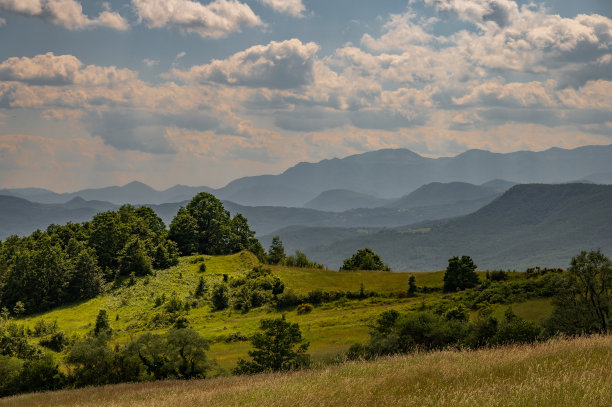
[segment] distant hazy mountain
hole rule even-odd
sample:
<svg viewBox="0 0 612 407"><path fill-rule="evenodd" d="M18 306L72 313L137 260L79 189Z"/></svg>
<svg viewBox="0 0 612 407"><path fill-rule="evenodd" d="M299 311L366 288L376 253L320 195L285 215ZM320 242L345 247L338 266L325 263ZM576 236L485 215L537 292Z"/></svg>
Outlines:
<svg viewBox="0 0 612 407"><path fill-rule="evenodd" d="M158 204L188 200L199 192L211 192L221 199L252 206L276 206L301 207L326 191L343 189L383 198L392 198L405 195L428 183L465 182L483 186L492 179L506 180L511 183L560 183L575 180L590 180L597 183L612 181L612 145L606 146L588 146L570 150L554 148L541 152L522 151L505 154L492 153L484 150L469 150L455 157L427 158L405 149L387 149L355 155L340 159L336 158L313 163L300 163L279 175L263 175L237 179L222 188L176 186L163 191L158 191L140 182L133 182L120 187L116 186L58 194L44 189L30 188L0 190L0 195L11 195L42 203L64 203L77 196L87 200L97 200L120 204Z"/></svg>
<svg viewBox="0 0 612 407"><path fill-rule="evenodd" d="M325 246L302 247L303 251L314 260L332 267L338 267L344 259L361 247L370 247L382 256L385 261L397 270L423 270L442 269L446 266L448 258L457 255L471 255L480 268L513 268L522 269L529 266L567 266L571 257L584 250L601 248L607 255L612 255L612 186L585 184L535 185L517 185L489 204L472 214L458 218L430 223L429 227L406 227L383 230L345 239ZM316 243L317 238L311 229L303 232L303 243ZM297 230L292 230L291 241L298 241L302 238ZM318 239L323 239L331 231L323 231ZM279 233L282 241L283 234Z"/></svg>
<svg viewBox="0 0 612 407"><path fill-rule="evenodd" d="M498 191L499 192L504 192L512 187L512 186L517 185L517 183L501 179L494 179L492 180L484 183L479 186L490 188Z"/></svg>
<svg viewBox="0 0 612 407"><path fill-rule="evenodd" d="M217 197L248 205L301 206L324 191L338 189L357 191L379 197L394 197L401 196L431 182L466 182L478 185L494 179L501 179L517 183L561 183L585 178L589 175L610 172L612 168L612 145L606 146L588 146L570 150L555 148L540 152L521 151L507 154L501 154L480 150L469 150L455 157L427 158L405 149L375 151L339 159L324 160L317 163L300 163L277 176L269 175L241 178L216 191Z"/></svg>
<svg viewBox="0 0 612 407"><path fill-rule="evenodd" d="M422 186L409 194L402 197L386 205L387 207L404 209L427 206L438 205L451 204L463 201L486 200L491 201L502 193L496 189L484 186L478 186L473 184L462 182L456 182L446 183L434 182Z"/></svg>
<svg viewBox="0 0 612 407"><path fill-rule="evenodd" d="M589 175L584 178L585 180L590 181L597 184L612 184L612 171L610 172L593 174Z"/></svg>
<svg viewBox="0 0 612 407"><path fill-rule="evenodd" d="M11 196L0 196L0 239L4 239L9 236L15 234L22 236L29 234L38 229L45 230L49 224L64 224L68 222L80 222L89 220L97 213L102 210L113 209L117 207L108 203L95 202L90 204L89 202L80 200L73 200L66 205L34 203L24 199Z"/></svg>
<svg viewBox="0 0 612 407"><path fill-rule="evenodd" d="M87 189L69 193L63 193L59 194L48 190L36 188L12 189L6 189L0 190L0 195L7 195L19 197L35 202L60 204L71 200L77 197L87 201L102 201L109 202L120 205L125 203L138 204L160 204L170 202L177 202L185 200L189 200L199 192L214 192L213 189L206 187L193 187L178 185L162 191L158 191L143 183L135 181L123 186L115 186L93 189Z"/></svg>
<svg viewBox="0 0 612 407"><path fill-rule="evenodd" d="M324 191L315 198L304 205L305 208L317 209L318 210L334 212L341 212L352 209L363 208L371 208L383 206L391 201L390 199L386 199L378 198L374 196L361 193L344 189L336 189L332 190Z"/></svg>

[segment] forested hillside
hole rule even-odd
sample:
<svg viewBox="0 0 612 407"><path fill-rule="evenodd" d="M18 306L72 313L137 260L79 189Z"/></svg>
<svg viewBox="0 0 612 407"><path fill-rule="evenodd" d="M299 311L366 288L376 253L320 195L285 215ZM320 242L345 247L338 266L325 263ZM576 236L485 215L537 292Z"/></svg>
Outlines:
<svg viewBox="0 0 612 407"><path fill-rule="evenodd" d="M302 248L308 256L331 267L339 267L343 259L360 247L370 247L382 255L395 270L425 270L440 269L444 267L444 259L455 255L470 254L481 268L519 269L533 265L556 267L566 265L567 253L600 248L612 248L612 186L583 184L544 185L534 184L515 186L488 205L469 215L454 219L428 223L424 230L423 225L390 229L348 238L326 246L318 245L312 229L306 229L303 234L313 246ZM298 230L292 229L290 241L300 241L301 237ZM283 232L278 234L283 239Z"/></svg>

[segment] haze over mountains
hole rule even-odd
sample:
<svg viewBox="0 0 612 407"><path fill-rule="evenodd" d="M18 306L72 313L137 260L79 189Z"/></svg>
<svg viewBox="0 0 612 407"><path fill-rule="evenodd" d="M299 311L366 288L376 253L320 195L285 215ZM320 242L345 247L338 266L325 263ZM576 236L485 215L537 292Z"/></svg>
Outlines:
<svg viewBox="0 0 612 407"><path fill-rule="evenodd" d="M604 183L612 180L612 146L589 146L572 150L552 149L542 152L519 152L502 155L474 149L455 157L433 159L422 157L407 150L383 150L315 163L301 163L281 174L242 178L216 190L205 187L174 186L161 192L139 182L118 186L60 194L39 188L0 189L0 239L12 234L25 235L54 223L79 222L88 220L98 212L115 209L122 203L143 204L152 207L168 226L178 209L201 191L214 193L232 214L242 213L267 248L274 233L280 235L288 252L300 249L314 260L335 268L356 249L368 246L379 252L392 267L402 270L423 270L442 267L449 256L464 254L473 255L479 266L512 268L530 265L565 266L569 255L580 249L612 248L611 187L585 184L550 185L513 185L533 182L560 183L579 180Z"/></svg>
<svg viewBox="0 0 612 407"><path fill-rule="evenodd" d="M278 206L301 207L326 191L341 189L385 199L401 197L428 183L435 182L464 182L479 185L495 179L518 183L555 183L584 180L596 182L612 182L612 145L606 146L587 146L569 150L554 148L540 152L521 151L506 154L494 153L482 150L469 150L455 157L427 158L405 149L388 149L321 161L317 163L300 163L278 175L265 175L240 178L219 189L178 185L162 191L158 191L140 182L133 182L126 185L84 190L61 194L38 188L6 189L0 190L0 195L11 195L42 203L63 203L78 196L86 200L99 200L113 203L158 204L187 200L202 191L214 193L218 198L249 206Z"/></svg>
<svg viewBox="0 0 612 407"><path fill-rule="evenodd" d="M288 252L298 249L305 252L312 259L334 268L339 267L343 260L362 247L369 247L379 254L394 270L421 270L444 269L448 258L458 255L470 255L481 269L520 269L537 265L555 267L567 267L569 258L582 250L601 249L605 252L612 250L612 185L576 184L546 185L540 184L515 186L489 204L471 214L453 219L426 222L418 225L388 229L339 230L335 228L289 228L278 233ZM270 241L270 236L261 239L264 245Z"/></svg>

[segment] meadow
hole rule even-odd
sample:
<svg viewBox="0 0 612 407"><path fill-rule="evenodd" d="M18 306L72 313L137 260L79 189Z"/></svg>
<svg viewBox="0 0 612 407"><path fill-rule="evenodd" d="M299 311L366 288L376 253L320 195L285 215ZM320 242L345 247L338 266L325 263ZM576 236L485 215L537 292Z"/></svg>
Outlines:
<svg viewBox="0 0 612 407"><path fill-rule="evenodd" d="M138 383L30 394L0 399L0 406L14 407L29 406L89 406L110 405L118 407L208 405L221 406L328 406L332 405L369 406L576 406L602 407L609 406L612 399L612 336L593 336L571 339L555 339L542 343L467 351L443 351L387 357L370 362L358 361L293 372L226 377L203 380Z"/></svg>
<svg viewBox="0 0 612 407"><path fill-rule="evenodd" d="M285 314L288 320L299 323L304 337L310 344L309 351L315 362L327 363L357 342L367 342L369 327L383 311L393 309L401 312L434 305L450 297L438 291L442 286L443 272L415 273L380 272L338 272L334 270L294 268L282 266L270 266L272 270L285 284L285 289L304 294L317 289L328 291L359 291L362 283L366 291L374 291L382 295L363 299L342 299L317 306L312 313L298 315L294 307L279 311L270 305L252 309L247 313L230 309L214 312L208 304L190 310L186 316L191 327L212 343L208 355L215 363L212 376L227 376L240 357L245 358L251 346L248 341L226 341L230 335L239 333L248 337L257 331L261 318L273 318ZM165 270L158 270L152 276L139 277L130 285L127 279L106 294L87 301L61 307L45 313L30 316L17 321L33 328L40 319L50 322L56 321L59 329L71 337L86 335L92 328L99 310L106 309L114 332L112 342L125 343L145 332L163 333L169 328L154 326L150 322L163 307L156 306L155 301L160 297L185 299L192 295L201 276L209 287L223 280L224 273L229 278L243 274L259 262L250 252L245 252L224 256L194 256L182 257L178 265ZM536 322L551 311L549 299L532 299L511 305L518 316ZM408 280L411 274L415 275L417 287L428 287L432 292L404 298L389 295L408 288ZM494 310L495 315L502 317L505 307L497 306ZM206 272L199 271L202 263L206 264Z"/></svg>

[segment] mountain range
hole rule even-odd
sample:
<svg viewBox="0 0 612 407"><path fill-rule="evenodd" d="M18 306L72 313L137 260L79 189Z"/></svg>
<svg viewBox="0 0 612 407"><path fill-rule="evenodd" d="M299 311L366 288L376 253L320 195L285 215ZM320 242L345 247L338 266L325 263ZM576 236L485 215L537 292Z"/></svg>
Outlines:
<svg viewBox="0 0 612 407"><path fill-rule="evenodd" d="M465 182L478 185L497 179L512 183L556 183L586 180L598 183L612 183L612 145L604 146L587 146L569 150L554 148L541 152L521 151L503 154L480 150L470 150L453 157L427 158L405 149L386 149L312 163L300 163L277 175L264 175L240 178L218 189L203 186L197 187L179 185L160 191L136 181L123 186L114 186L59 194L48 190L37 188L3 189L0 194L14 196L41 203L64 203L76 197L89 201L94 200L106 201L115 204L129 203L136 204L160 204L187 200L202 191L212 193L221 199L248 206L281 206L294 207L313 206L312 201L323 193L340 189L354 194L361 194L361 200L390 199L403 196L426 184L433 183ZM316 206L314 208L337 211L355 208L351 204L340 207Z"/></svg>
<svg viewBox="0 0 612 407"><path fill-rule="evenodd" d="M612 252L612 186L577 183L570 184L548 185L534 184L514 186L505 193L480 209L471 214L451 219L425 222L416 225L385 229L364 229L353 231L316 227L290 228L277 232L289 253L299 248L313 260L335 268L359 248L369 247L379 254L394 270L428 270L445 268L447 259L453 256L470 255L481 269L519 269L532 266L567 267L571 258L582 250L601 249L608 254ZM265 246L271 237L267 236L261 239Z"/></svg>
<svg viewBox="0 0 612 407"><path fill-rule="evenodd" d="M425 220L446 218L470 213L485 205L501 193L496 189L464 183L436 183L436 185L427 185L395 201L394 207L359 208L340 212L324 211L306 208L263 206L254 207L241 205L228 201L223 201L224 206L233 215L240 213L246 217L258 236L272 233L277 230L292 226L377 227L391 227L413 223ZM37 229L44 229L51 223L79 222L86 220L98 212L115 209L119 206L110 202L94 200L86 200L78 196L63 204L44 204L31 202L22 198L7 196L0 196L0 220L4 226L0 227L0 238L5 238L11 234L26 235ZM165 224L169 225L179 208L186 205L190 200L185 200L180 202L159 204L147 204L161 217ZM390 202L385 200L379 203Z"/></svg>

